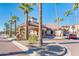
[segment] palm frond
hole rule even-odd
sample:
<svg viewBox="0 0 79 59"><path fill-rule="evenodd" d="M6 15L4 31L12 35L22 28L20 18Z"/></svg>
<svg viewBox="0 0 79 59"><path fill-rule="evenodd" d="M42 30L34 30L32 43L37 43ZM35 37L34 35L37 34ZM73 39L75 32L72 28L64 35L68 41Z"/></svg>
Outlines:
<svg viewBox="0 0 79 59"><path fill-rule="evenodd" d="M73 13L72 12L71 10L67 10L64 15L67 16L68 16Z"/></svg>
<svg viewBox="0 0 79 59"><path fill-rule="evenodd" d="M25 7L29 7L31 5L28 3L22 3L21 5Z"/></svg>
<svg viewBox="0 0 79 59"><path fill-rule="evenodd" d="M24 7L20 6L18 7L23 10L24 10Z"/></svg>
<svg viewBox="0 0 79 59"><path fill-rule="evenodd" d="M19 17L18 17L14 15L14 16L11 17L13 23L18 20L19 20Z"/></svg>
<svg viewBox="0 0 79 59"><path fill-rule="evenodd" d="M6 21L4 24L5 27L9 28L9 25Z"/></svg>
<svg viewBox="0 0 79 59"><path fill-rule="evenodd" d="M19 6L24 12L24 14L27 13L31 12L33 9L33 7L35 4L30 3L32 4L28 3L23 3Z"/></svg>
<svg viewBox="0 0 79 59"><path fill-rule="evenodd" d="M29 8L28 13L32 11L34 9L30 7Z"/></svg>
<svg viewBox="0 0 79 59"><path fill-rule="evenodd" d="M57 17L55 20L55 22L62 22L63 20L63 18Z"/></svg>
<svg viewBox="0 0 79 59"><path fill-rule="evenodd" d="M74 5L73 3L73 10L75 10L79 8L79 3L75 3Z"/></svg>

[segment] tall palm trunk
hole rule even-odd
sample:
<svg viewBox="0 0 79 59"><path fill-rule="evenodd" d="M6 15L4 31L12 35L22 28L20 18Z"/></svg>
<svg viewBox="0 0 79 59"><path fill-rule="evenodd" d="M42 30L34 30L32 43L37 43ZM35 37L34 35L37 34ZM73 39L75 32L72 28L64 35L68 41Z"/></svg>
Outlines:
<svg viewBox="0 0 79 59"><path fill-rule="evenodd" d="M55 4L55 9L56 17L58 17L58 13L56 3Z"/></svg>
<svg viewBox="0 0 79 59"><path fill-rule="evenodd" d="M77 24L77 9L75 12L75 16L76 20L75 18L75 24Z"/></svg>
<svg viewBox="0 0 79 59"><path fill-rule="evenodd" d="M10 20L10 35L8 36L12 37L12 20Z"/></svg>
<svg viewBox="0 0 79 59"><path fill-rule="evenodd" d="M5 34L7 34L7 25L5 29Z"/></svg>
<svg viewBox="0 0 79 59"><path fill-rule="evenodd" d="M55 2L55 7L56 17L59 17L57 7ZM57 24L59 27L59 22L57 20Z"/></svg>
<svg viewBox="0 0 79 59"><path fill-rule="evenodd" d="M25 39L28 40L28 14L27 12L26 17L27 17L25 23L26 21L25 33Z"/></svg>
<svg viewBox="0 0 79 59"><path fill-rule="evenodd" d="M43 44L42 37L42 3L39 3L39 34L40 46L44 45Z"/></svg>
<svg viewBox="0 0 79 59"><path fill-rule="evenodd" d="M69 18L67 16L67 25L69 25Z"/></svg>
<svg viewBox="0 0 79 59"><path fill-rule="evenodd" d="M59 20L57 23L57 26L60 26ZM59 28L56 29L59 30Z"/></svg>
<svg viewBox="0 0 79 59"><path fill-rule="evenodd" d="M59 20L58 22L58 26L60 26Z"/></svg>
<svg viewBox="0 0 79 59"><path fill-rule="evenodd" d="M55 4L55 9L56 17L58 17L58 13L56 3ZM58 21L57 24L58 26Z"/></svg>
<svg viewBox="0 0 79 59"><path fill-rule="evenodd" d="M16 20L14 21L15 25L15 37L16 35Z"/></svg>

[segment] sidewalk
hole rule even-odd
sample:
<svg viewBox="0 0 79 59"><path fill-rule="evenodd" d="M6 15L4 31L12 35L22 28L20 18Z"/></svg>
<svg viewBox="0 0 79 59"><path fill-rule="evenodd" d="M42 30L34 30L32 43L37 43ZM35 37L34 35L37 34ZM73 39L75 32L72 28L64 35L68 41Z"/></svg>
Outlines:
<svg viewBox="0 0 79 59"><path fill-rule="evenodd" d="M46 41L44 41L44 44L47 47L47 46L51 46L51 48L45 48L45 49L49 49L49 51L48 52L47 51L42 51L42 53L44 55L43 53L47 53L48 54L48 52L50 52L50 50L51 50L51 53L56 53L56 54L60 54L61 57L63 54L64 56L70 56L71 54L68 48L67 47L60 44L52 44L50 42L48 43ZM39 45L38 42L34 44L31 45L31 46L28 46L27 41L26 40L22 40L22 41L16 41L24 46L28 47L29 49L27 51L29 51L30 50L31 52L39 50L40 48L39 48ZM65 50L63 50L60 47L65 47L67 49L67 54L64 55L64 53L66 53ZM50 54L49 56L57 56L53 54L53 55ZM61 51L61 52L57 52L57 51ZM34 50L32 51L32 50ZM52 52L52 51L54 51ZM37 47L37 48L36 48ZM30 49L31 49L31 50ZM51 50L52 49L52 50ZM40 51L41 52L41 51ZM33 53L32 53L33 54Z"/></svg>
<svg viewBox="0 0 79 59"><path fill-rule="evenodd" d="M58 39L60 40L49 40L45 41L47 40L43 41L45 45L46 44L54 44L52 45L56 44L59 44L66 47L70 50L71 54L71 56L79 56L79 40L69 40L61 39L63 40ZM26 40L22 40L24 41L16 41L25 46L27 45L27 44ZM33 44L36 45L38 44Z"/></svg>
<svg viewBox="0 0 79 59"><path fill-rule="evenodd" d="M11 42L14 42L10 40L9 41L6 35L1 35L0 38L0 56L25 56L23 55L27 56L29 55L25 54L27 52L23 51Z"/></svg>

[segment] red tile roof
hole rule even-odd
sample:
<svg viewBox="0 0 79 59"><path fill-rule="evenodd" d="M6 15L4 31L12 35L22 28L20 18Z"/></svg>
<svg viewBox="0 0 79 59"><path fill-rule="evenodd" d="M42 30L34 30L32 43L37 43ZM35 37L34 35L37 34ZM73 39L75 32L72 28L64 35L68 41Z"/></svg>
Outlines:
<svg viewBox="0 0 79 59"><path fill-rule="evenodd" d="M60 26L53 24L47 24L45 25L48 29L49 28L53 30L61 28Z"/></svg>

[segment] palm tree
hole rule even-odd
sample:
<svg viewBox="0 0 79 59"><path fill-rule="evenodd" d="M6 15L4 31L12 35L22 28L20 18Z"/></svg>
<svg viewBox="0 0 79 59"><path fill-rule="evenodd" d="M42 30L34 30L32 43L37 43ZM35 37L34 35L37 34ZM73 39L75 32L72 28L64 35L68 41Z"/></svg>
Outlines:
<svg viewBox="0 0 79 59"><path fill-rule="evenodd" d="M75 11L76 23L77 25L77 11L79 10L77 10L79 7L79 3L75 3L74 5L73 3L73 10L75 10Z"/></svg>
<svg viewBox="0 0 79 59"><path fill-rule="evenodd" d="M4 24L5 28L5 34L8 34L9 25L6 21Z"/></svg>
<svg viewBox="0 0 79 59"><path fill-rule="evenodd" d="M63 18L58 17L55 19L55 23L56 21L59 26L59 23L63 21Z"/></svg>
<svg viewBox="0 0 79 59"><path fill-rule="evenodd" d="M55 2L55 11L57 19L56 17L55 21L57 24L58 26L60 21L61 22L62 19L59 17L59 12L57 8L57 4Z"/></svg>
<svg viewBox="0 0 79 59"><path fill-rule="evenodd" d="M18 19L18 17L16 16L12 16L12 19L14 23L15 27L15 32L14 30L15 33L15 37L16 35L16 24L17 26L16 22Z"/></svg>
<svg viewBox="0 0 79 59"><path fill-rule="evenodd" d="M9 37L12 37L12 19L10 17L9 23L10 21L10 26Z"/></svg>
<svg viewBox="0 0 79 59"><path fill-rule="evenodd" d="M43 44L42 37L42 3L39 3L39 38L38 38L40 41L40 46L44 45Z"/></svg>
<svg viewBox="0 0 79 59"><path fill-rule="evenodd" d="M23 3L18 7L24 11L24 14L26 14L26 18L27 17L25 22L26 24L25 33L25 37L27 41L28 39L28 14L33 10L33 6L36 4L30 3L32 4L28 3Z"/></svg>
<svg viewBox="0 0 79 59"><path fill-rule="evenodd" d="M60 16L58 14L58 12L57 7L55 2L55 9L56 17Z"/></svg>
<svg viewBox="0 0 79 59"><path fill-rule="evenodd" d="M67 10L65 13L65 16L68 17L68 16L72 14L72 11L71 10ZM67 18L68 22L68 26L69 24L69 19Z"/></svg>
<svg viewBox="0 0 79 59"><path fill-rule="evenodd" d="M59 25L59 23L63 21L63 18L61 18L60 19L59 14L56 3L55 4L55 10L57 19L56 17L55 22L57 22L57 25Z"/></svg>

